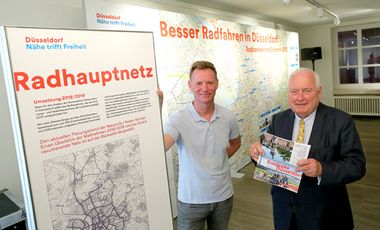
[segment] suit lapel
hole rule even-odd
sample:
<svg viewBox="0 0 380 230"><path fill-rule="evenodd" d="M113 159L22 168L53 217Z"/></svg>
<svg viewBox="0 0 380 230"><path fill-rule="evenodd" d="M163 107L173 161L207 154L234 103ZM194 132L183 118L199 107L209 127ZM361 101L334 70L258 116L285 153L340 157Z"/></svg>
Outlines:
<svg viewBox="0 0 380 230"><path fill-rule="evenodd" d="M286 118L288 120L284 121L284 122L282 131L281 136L282 137L289 140L292 140L293 130L293 128L295 116L294 112L292 112L289 108Z"/></svg>
<svg viewBox="0 0 380 230"><path fill-rule="evenodd" d="M325 129L327 124L326 119L326 107L321 103L320 103L317 109L316 116L313 125L310 137L309 142L308 144L312 146L311 147L312 149L320 145L321 141L324 141L320 139L323 135L323 129Z"/></svg>

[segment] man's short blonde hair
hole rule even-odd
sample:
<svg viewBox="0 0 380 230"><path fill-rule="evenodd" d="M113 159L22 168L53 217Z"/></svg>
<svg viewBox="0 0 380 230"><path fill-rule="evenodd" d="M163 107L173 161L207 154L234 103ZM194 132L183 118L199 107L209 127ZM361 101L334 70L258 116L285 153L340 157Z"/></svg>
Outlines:
<svg viewBox="0 0 380 230"><path fill-rule="evenodd" d="M215 77L217 81L218 80L217 76L217 72L215 67L214 64L208 61L197 61L193 63L190 69L190 74L189 72L190 79L191 81L192 75L195 69L199 69L201 70L206 69L210 69L215 73Z"/></svg>

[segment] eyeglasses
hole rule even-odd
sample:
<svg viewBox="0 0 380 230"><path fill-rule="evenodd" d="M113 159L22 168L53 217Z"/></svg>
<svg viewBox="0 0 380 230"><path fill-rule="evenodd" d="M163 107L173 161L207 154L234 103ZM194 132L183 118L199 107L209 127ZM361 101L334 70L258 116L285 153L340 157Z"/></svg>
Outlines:
<svg viewBox="0 0 380 230"><path fill-rule="evenodd" d="M312 94L311 93L315 90L312 88L304 88L302 89L289 89L289 92L290 94L295 96L296 95L297 95L301 92L306 95Z"/></svg>

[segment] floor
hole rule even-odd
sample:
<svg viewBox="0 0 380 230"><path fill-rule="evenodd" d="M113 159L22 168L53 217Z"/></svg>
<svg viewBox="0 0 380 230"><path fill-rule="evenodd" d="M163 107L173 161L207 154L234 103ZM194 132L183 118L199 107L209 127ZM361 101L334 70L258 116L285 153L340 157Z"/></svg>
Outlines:
<svg viewBox="0 0 380 230"><path fill-rule="evenodd" d="M367 172L365 177L359 181L348 185L349 194L355 223L355 229L362 230L375 230L379 229L380 223L380 134L380 119L368 117L355 117L356 124L365 151L367 162ZM271 199L269 192L270 188L268 184L252 179L254 168L251 163L240 171L246 175L240 179L233 178L233 182L235 191L233 212L230 221L229 230L247 230L251 229L268 230L273 230L273 225ZM176 220L174 220L174 228L176 230Z"/></svg>
<svg viewBox="0 0 380 230"><path fill-rule="evenodd" d="M366 176L359 181L348 185L349 194L355 223L355 229L362 230L376 230L380 228L380 118L360 117L355 117L356 125L362 142L366 157L367 163L366 165L367 169ZM246 175L241 179L233 179L235 191L234 207L229 228L231 230L253 229L268 230L273 229L273 225L271 199L269 192L270 186L262 182L251 179L255 167L251 164L240 171Z"/></svg>

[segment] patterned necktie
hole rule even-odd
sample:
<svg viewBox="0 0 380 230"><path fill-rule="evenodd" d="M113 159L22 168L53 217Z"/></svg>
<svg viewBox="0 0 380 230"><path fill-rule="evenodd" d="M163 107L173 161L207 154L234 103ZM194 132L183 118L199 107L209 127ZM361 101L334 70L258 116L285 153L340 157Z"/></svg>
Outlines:
<svg viewBox="0 0 380 230"><path fill-rule="evenodd" d="M304 120L300 120L299 123L299 129L296 142L298 142L303 143L304 139Z"/></svg>

